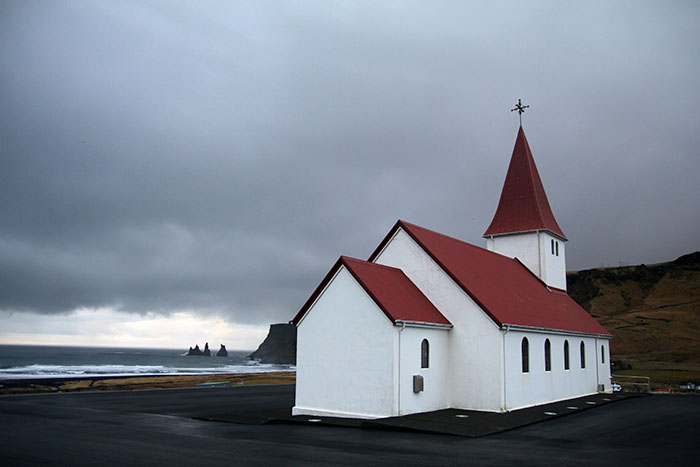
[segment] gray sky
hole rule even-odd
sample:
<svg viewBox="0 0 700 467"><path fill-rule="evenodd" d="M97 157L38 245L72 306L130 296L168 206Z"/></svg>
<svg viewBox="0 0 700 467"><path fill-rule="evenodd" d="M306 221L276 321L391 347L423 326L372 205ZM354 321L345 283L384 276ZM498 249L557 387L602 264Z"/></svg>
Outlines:
<svg viewBox="0 0 700 467"><path fill-rule="evenodd" d="M191 317L219 317L234 328L263 329L268 323L290 319L340 254L366 258L398 218L483 246L482 234L494 214L517 131L517 115L508 111L519 98L531 105L523 124L556 218L568 238L568 269L665 261L700 248L699 134L700 2L260 2L49 2L0 3L0 296L1 342L18 340L7 332L49 333L58 315L64 324L107 308L131 319L185 312Z"/></svg>

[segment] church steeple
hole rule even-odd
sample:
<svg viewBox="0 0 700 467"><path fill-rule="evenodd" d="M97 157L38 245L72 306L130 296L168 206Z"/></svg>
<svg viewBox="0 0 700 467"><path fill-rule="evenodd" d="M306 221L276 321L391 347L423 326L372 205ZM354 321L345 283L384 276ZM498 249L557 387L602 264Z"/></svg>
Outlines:
<svg viewBox="0 0 700 467"><path fill-rule="evenodd" d="M484 234L489 250L511 257L517 258L535 274L550 286L566 290L566 273L564 243L567 239L554 217L522 126L520 126L499 202L494 218Z"/></svg>
<svg viewBox="0 0 700 467"><path fill-rule="evenodd" d="M497 235L544 230L550 232L561 239L566 240L565 236L555 219L551 209L522 126L520 126L498 206L494 218L484 234L486 238Z"/></svg>

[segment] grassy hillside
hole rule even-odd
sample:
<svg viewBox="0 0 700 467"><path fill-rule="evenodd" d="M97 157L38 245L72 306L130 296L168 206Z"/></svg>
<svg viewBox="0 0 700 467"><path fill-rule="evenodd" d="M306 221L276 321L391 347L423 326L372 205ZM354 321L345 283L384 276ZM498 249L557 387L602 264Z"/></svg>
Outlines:
<svg viewBox="0 0 700 467"><path fill-rule="evenodd" d="M650 375L654 381L672 384L693 380L700 382L700 252L695 252L671 262L652 265L601 268L567 273L568 293L614 335L611 345L612 360L632 364L632 369L623 373Z"/></svg>

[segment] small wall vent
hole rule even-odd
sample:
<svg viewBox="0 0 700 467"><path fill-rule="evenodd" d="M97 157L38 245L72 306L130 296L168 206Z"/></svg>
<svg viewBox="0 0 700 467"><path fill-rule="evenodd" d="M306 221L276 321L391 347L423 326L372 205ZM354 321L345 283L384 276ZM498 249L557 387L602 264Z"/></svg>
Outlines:
<svg viewBox="0 0 700 467"><path fill-rule="evenodd" d="M423 391L424 391L424 380L423 376L419 375L413 375L413 392L415 393L419 393Z"/></svg>

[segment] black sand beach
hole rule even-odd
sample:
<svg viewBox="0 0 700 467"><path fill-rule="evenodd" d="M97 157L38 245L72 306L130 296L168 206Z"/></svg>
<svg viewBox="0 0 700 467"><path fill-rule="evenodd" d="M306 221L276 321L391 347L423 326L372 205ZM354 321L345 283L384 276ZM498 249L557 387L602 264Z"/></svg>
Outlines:
<svg viewBox="0 0 700 467"><path fill-rule="evenodd" d="M236 423L209 421L223 413L243 415L288 410L294 399L294 385L211 388L19 395L0 396L0 456L4 465L34 465L44 463L68 465L294 465L508 465L648 465L694 463L700 454L697 441L700 437L700 398L689 396L653 396L623 400L565 417L555 417L544 422L480 438L467 438L445 435L352 428L289 424L246 424L244 416Z"/></svg>

